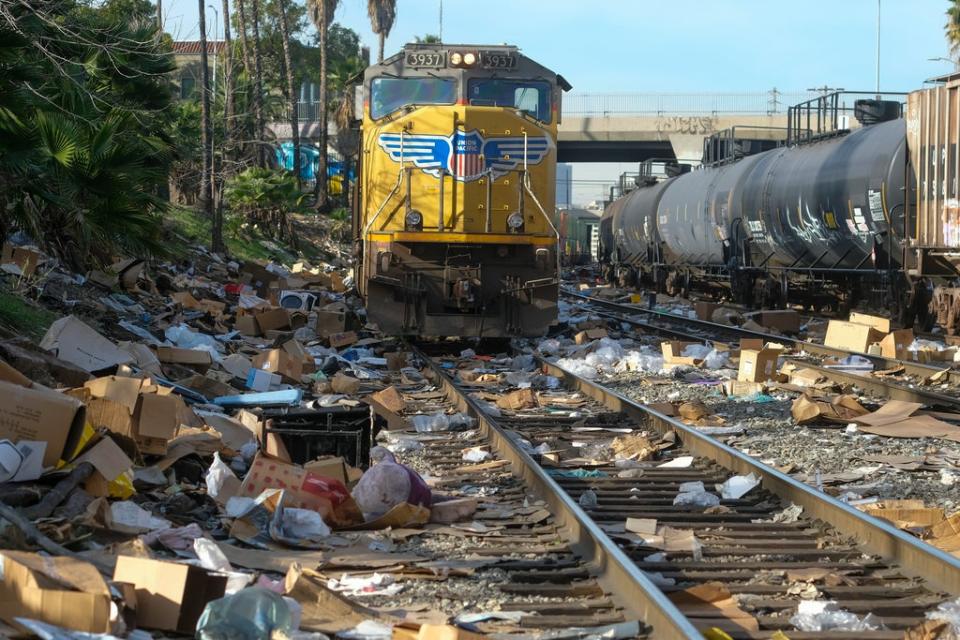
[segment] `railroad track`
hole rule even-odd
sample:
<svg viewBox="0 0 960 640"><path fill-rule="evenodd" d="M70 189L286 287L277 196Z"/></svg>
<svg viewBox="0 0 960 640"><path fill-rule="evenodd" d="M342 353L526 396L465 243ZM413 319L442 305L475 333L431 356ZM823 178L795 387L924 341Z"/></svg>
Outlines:
<svg viewBox="0 0 960 640"><path fill-rule="evenodd" d="M853 385L876 396L925 404L934 407L960 409L960 371L948 366L937 366L838 349L786 336L766 333L667 313L625 304L602 300L563 290L563 296L604 311L595 311L600 315L628 324L644 331L687 341L719 340L735 344L742 338L757 338L786 345L803 356L787 357L787 361L818 372L826 378L845 385ZM843 358L854 354L870 360L876 371L901 372L882 377L876 377L824 366L820 364L825 358ZM647 316L644 320L636 319L638 315ZM923 383L931 380L935 381L930 386Z"/></svg>
<svg viewBox="0 0 960 640"><path fill-rule="evenodd" d="M543 500L553 517L546 525L555 528L567 546L551 550L536 567L526 565L512 574L507 588L529 578L556 585L557 594L586 579L600 591L591 592L604 603L599 620L637 622L642 633L652 638L698 638L709 629L723 629L731 638L767 638L780 629L790 638L901 638L905 629L921 624L927 611L960 594L960 564L956 559L701 434L687 426L543 361L539 366L586 400L573 415L549 406L494 417L475 395L491 391L491 386L463 381L457 373L457 358L419 353L428 365L428 376L443 394L445 404L478 417L478 432L467 442L452 434L440 434L430 453L440 462L466 446L487 445L498 460L509 461L511 473L530 493ZM622 469L611 462L590 467L590 474L576 474L549 455L534 457L528 449L545 443L555 452L641 432L673 444L655 461L639 462L630 477L620 477ZM863 618L868 614L884 628L872 631L798 631L790 621L801 599L813 594ZM716 509L675 506L673 501L683 483L702 482L708 490L734 476L753 474L761 484L739 499L722 500ZM624 530L627 517L656 522L696 539L696 547L667 551ZM739 599L739 605L716 607L674 603L680 594L697 587L711 589L721 588ZM689 466L661 467L662 463L692 457ZM485 369L504 374L506 367L484 364ZM547 607L541 612L549 622L556 611ZM556 620L571 623L576 615ZM537 615L525 622L536 626Z"/></svg>

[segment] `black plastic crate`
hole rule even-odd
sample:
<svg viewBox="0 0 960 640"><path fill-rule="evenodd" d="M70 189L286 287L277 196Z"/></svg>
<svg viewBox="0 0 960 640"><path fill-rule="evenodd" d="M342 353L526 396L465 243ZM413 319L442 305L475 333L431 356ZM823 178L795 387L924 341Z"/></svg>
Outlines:
<svg viewBox="0 0 960 640"><path fill-rule="evenodd" d="M369 458L372 439L370 408L364 404L355 408L338 406L315 409L275 410L264 411L264 416L267 420L265 432L277 434L286 447L293 463L303 464L322 456L342 456L349 465L366 469L369 465Z"/></svg>

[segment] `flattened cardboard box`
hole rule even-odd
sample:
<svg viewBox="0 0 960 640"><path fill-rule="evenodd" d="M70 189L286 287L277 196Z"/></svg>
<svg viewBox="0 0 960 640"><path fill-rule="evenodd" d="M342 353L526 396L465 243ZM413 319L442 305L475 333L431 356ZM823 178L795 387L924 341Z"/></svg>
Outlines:
<svg viewBox="0 0 960 640"><path fill-rule="evenodd" d="M228 577L210 573L199 567L171 562L124 556L118 556L113 581L132 584L136 588L137 612L137 625L142 628L178 632L193 636L199 618L208 602L223 597Z"/></svg>
<svg viewBox="0 0 960 640"><path fill-rule="evenodd" d="M202 350L161 346L156 348L158 360L162 363L169 363L182 365L204 373L209 369L213 362L212 357L210 353Z"/></svg>
<svg viewBox="0 0 960 640"><path fill-rule="evenodd" d="M3 551L3 579L0 583L0 619L15 625L14 617L26 617L74 630L96 633L110 633L111 596L106 583L93 564L67 557L48 557L33 553L14 551Z"/></svg>
<svg viewBox="0 0 960 640"><path fill-rule="evenodd" d="M116 346L106 338L74 316L66 316L53 323L44 336L40 344L41 348L51 352L58 357L89 372L97 372L123 364L130 363L133 359L130 355Z"/></svg>
<svg viewBox="0 0 960 640"><path fill-rule="evenodd" d="M697 366L703 361L692 357L688 357L681 355L686 347L693 345L700 344L698 343L677 341L666 341L661 343L661 347L665 365L682 365Z"/></svg>
<svg viewBox="0 0 960 640"><path fill-rule="evenodd" d="M6 438L15 443L24 440L47 442L43 457L43 467L54 467L65 451L73 451L81 435L86 415L85 406L75 398L43 387L27 387L0 381L0 438Z"/></svg>
<svg viewBox="0 0 960 640"><path fill-rule="evenodd" d="M594 340L600 339L609 336L606 330L602 328L595 328L593 329L587 329L576 334L575 339L575 343L579 345L585 344Z"/></svg>
<svg viewBox="0 0 960 640"><path fill-rule="evenodd" d="M798 312L791 310L764 310L745 314L745 318L750 319L766 328L772 328L789 333L795 333L799 331L800 325L800 318Z"/></svg>

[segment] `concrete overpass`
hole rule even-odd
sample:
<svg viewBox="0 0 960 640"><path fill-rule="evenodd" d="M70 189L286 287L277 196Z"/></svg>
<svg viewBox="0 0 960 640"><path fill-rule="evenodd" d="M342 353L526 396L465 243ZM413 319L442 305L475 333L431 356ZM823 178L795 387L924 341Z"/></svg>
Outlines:
<svg viewBox="0 0 960 640"><path fill-rule="evenodd" d="M661 93L571 94L564 97L558 144L559 162L639 162L652 158L674 158L690 161L700 161L704 137L732 127L749 127L753 137L776 136L770 128L783 129L787 124L787 110L789 106L809 99L817 95L805 92L785 93L773 90L759 93Z"/></svg>

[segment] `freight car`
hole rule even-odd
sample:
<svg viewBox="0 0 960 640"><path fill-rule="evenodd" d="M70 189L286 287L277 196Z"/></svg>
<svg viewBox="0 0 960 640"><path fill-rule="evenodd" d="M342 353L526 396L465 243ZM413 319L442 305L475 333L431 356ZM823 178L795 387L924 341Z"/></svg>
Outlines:
<svg viewBox="0 0 960 640"><path fill-rule="evenodd" d="M556 317L559 280L558 232L548 213L554 210L557 130L562 92L571 88L563 78L525 56L514 46L407 44L401 52L369 68L363 73L361 145L353 225L358 263L358 288L365 300L369 320L390 335L504 337L542 335Z"/></svg>
<svg viewBox="0 0 960 640"><path fill-rule="evenodd" d="M561 261L563 265L575 266L596 262L599 258L599 227L601 215L600 211L575 208L557 210L555 218L560 237Z"/></svg>
<svg viewBox="0 0 960 640"><path fill-rule="evenodd" d="M814 308L848 308L862 301L897 310L906 321L924 308L929 297L929 281L908 249L915 244L910 221L916 183L908 159L907 138L900 100L859 99L847 110L843 94L837 93L791 108L784 142L775 147L762 137L748 138L724 132L705 140L702 168L660 181L638 179L638 187L609 206L601 223L608 276L622 285L636 285L680 295L697 288L745 304L774 309L790 302Z"/></svg>

